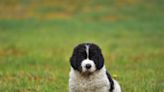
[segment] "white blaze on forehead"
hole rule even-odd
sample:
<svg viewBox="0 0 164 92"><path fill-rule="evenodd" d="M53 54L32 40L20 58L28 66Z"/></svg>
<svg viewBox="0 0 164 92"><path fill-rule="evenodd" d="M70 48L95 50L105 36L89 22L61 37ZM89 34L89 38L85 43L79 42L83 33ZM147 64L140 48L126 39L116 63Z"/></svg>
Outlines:
<svg viewBox="0 0 164 92"><path fill-rule="evenodd" d="M87 58L89 57L89 45L85 45L86 48Z"/></svg>

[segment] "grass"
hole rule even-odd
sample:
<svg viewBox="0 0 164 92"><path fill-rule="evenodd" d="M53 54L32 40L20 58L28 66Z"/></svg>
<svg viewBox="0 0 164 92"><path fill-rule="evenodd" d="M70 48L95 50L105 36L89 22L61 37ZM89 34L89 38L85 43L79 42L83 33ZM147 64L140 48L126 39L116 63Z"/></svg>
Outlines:
<svg viewBox="0 0 164 92"><path fill-rule="evenodd" d="M2 0L3 7L9 6L17 7L17 5L23 5L25 6L20 8L27 11L24 17L20 17L16 15L11 16L9 11L11 11L10 7L0 17L0 86L0 92L67 92L68 88L69 68L70 70L69 60L74 46L82 42L90 42L97 43L102 49L105 59L106 67L115 78L120 82L123 92L164 92L164 73L163 69L164 65L164 51L164 47L163 6L160 0L147 2L145 1L133 1L128 0L117 2L113 1L109 2L107 0L94 2L93 0L85 1L86 4L78 2L78 1L71 6L61 2L55 3L55 7L52 3L33 2L31 5L32 0L25 4L26 0L20 1L10 5L8 1ZM25 8L30 7L29 10ZM78 9L74 8L78 6Z"/></svg>

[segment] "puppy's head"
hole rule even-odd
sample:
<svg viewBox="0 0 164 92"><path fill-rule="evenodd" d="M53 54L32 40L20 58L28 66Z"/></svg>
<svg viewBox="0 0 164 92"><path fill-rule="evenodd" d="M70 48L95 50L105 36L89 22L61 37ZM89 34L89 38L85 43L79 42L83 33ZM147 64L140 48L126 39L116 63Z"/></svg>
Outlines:
<svg viewBox="0 0 164 92"><path fill-rule="evenodd" d="M70 62L73 69L78 71L83 74L90 74L96 71L101 69L102 68L104 64L104 60L103 56L101 52L101 50L96 44L90 43L82 43L75 47L72 55L70 59Z"/></svg>

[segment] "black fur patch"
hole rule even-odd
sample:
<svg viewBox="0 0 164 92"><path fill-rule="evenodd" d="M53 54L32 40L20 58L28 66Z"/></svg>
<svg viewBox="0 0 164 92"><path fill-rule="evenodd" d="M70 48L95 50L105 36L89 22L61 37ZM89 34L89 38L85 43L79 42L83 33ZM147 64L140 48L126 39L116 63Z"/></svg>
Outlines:
<svg viewBox="0 0 164 92"><path fill-rule="evenodd" d="M110 87L109 92L113 92L114 86L114 82L110 74L106 71L107 76L110 83Z"/></svg>
<svg viewBox="0 0 164 92"><path fill-rule="evenodd" d="M94 62L96 66L97 70L99 70L103 67L104 63L104 59L100 48L96 45L95 44L91 44L89 50L89 59L94 61Z"/></svg>
<svg viewBox="0 0 164 92"><path fill-rule="evenodd" d="M73 53L70 59L71 66L76 70L81 71L81 62L85 59L87 58L86 48L84 44L80 44L74 48Z"/></svg>

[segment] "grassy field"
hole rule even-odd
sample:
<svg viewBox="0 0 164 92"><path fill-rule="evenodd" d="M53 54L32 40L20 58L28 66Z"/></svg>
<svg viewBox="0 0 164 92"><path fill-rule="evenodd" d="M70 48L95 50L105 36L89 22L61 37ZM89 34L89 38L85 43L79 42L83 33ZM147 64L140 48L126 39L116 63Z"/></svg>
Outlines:
<svg viewBox="0 0 164 92"><path fill-rule="evenodd" d="M120 82L123 92L164 92L164 25L164 14L163 10L164 8L162 0L111 0L85 0L82 2L78 0L65 1L49 0L1 0L0 3L0 65L0 92L68 92L68 76L70 67L69 62L69 57L71 56L73 47L78 44L84 42L92 42L98 44L102 49L105 59L106 66L112 75L114 77Z"/></svg>

